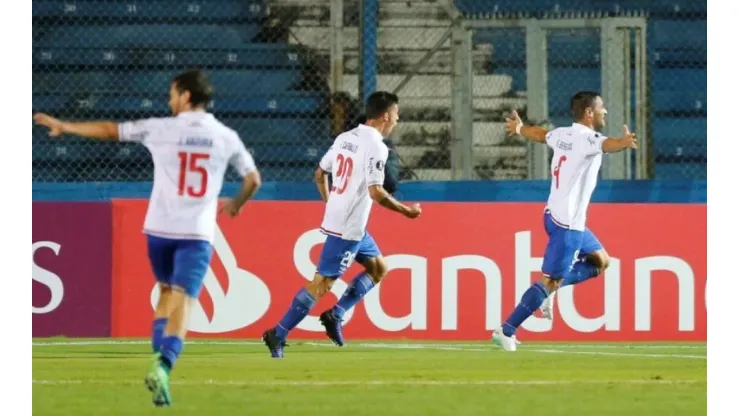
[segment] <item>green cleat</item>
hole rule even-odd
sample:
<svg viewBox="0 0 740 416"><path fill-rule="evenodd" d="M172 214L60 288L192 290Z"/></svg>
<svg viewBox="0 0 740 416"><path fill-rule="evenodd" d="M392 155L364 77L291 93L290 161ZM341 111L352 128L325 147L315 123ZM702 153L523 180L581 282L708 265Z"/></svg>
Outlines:
<svg viewBox="0 0 740 416"><path fill-rule="evenodd" d="M156 372L156 370L160 365L160 353L154 353L150 365L149 370L145 378L145 384L148 390L153 393L155 388L155 382L153 377Z"/></svg>
<svg viewBox="0 0 740 416"><path fill-rule="evenodd" d="M167 407L171 406L170 383L168 372L160 365L158 353L155 360L145 378L145 382L148 388L152 393L152 403L157 407Z"/></svg>

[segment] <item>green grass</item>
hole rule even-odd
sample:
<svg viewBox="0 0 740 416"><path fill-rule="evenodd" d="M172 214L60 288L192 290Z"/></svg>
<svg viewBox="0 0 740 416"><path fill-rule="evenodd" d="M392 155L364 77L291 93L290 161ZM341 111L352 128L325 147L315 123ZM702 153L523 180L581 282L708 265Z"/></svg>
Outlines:
<svg viewBox="0 0 740 416"><path fill-rule="evenodd" d="M40 415L145 415L166 412L199 415L370 415L374 416L409 415L524 415L528 414L565 415L694 415L706 413L706 344L525 344L515 353L506 353L486 343L373 343L358 341L345 348L334 347L324 343L294 343L287 347L285 360L271 360L265 347L254 342L208 341L198 340L187 345L172 377L174 406L167 410L153 408L142 381L151 357L146 341L118 344L70 345L60 344L91 340L50 339L33 341L33 412Z"/></svg>

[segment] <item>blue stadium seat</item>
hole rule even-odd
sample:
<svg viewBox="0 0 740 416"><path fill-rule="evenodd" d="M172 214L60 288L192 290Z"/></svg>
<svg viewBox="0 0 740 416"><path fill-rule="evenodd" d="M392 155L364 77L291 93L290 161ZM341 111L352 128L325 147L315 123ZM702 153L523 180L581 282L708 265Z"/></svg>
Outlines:
<svg viewBox="0 0 740 416"><path fill-rule="evenodd" d="M278 166L276 167L268 166L259 168L263 181L269 182L276 181L312 181L316 166L310 165L309 166L297 167L282 167Z"/></svg>
<svg viewBox="0 0 740 416"><path fill-rule="evenodd" d="M641 10L663 15L685 12L706 13L707 7L706 2L700 2L689 0L591 0L587 1L579 0L455 0L456 7L463 13L499 13L503 12L518 13L565 12L589 12L598 11L611 13L630 10Z"/></svg>
<svg viewBox="0 0 740 416"><path fill-rule="evenodd" d="M331 135L329 123L327 119L305 118L257 118L235 117L221 117L221 121L238 132L244 142L248 145L279 144L288 144L306 142L314 143L321 139L331 139Z"/></svg>
<svg viewBox="0 0 740 416"><path fill-rule="evenodd" d="M97 92L106 93L149 93L164 94L168 92L171 80L179 71L134 71L122 73L107 71L98 71L78 72L34 72L32 78L34 93L93 93ZM257 70L217 70L208 72L209 78L213 84L216 92L223 96L233 94L241 96L252 94L278 93L289 90L301 81L302 77L301 71L297 69L284 69L267 71Z"/></svg>
<svg viewBox="0 0 740 416"><path fill-rule="evenodd" d="M245 144L252 154L257 164L265 163L269 164L282 163L317 163L331 144L331 137L324 141L325 145L318 145L314 142L306 139L306 143L297 142L292 144L268 144L252 145L247 139Z"/></svg>
<svg viewBox="0 0 740 416"><path fill-rule="evenodd" d="M706 118L657 118L653 120L652 129L652 140L654 152L658 156L671 158L678 157L700 158L707 156L707 122Z"/></svg>
<svg viewBox="0 0 740 416"><path fill-rule="evenodd" d="M303 63L300 51L294 45L280 44L248 44L235 48L225 49L225 45L215 45L218 50L190 50L168 49L157 50L139 49L104 49L34 48L33 55L33 65L46 65L57 68L61 65L128 66L148 66L209 67L225 68L230 67L243 67L300 68Z"/></svg>
<svg viewBox="0 0 740 416"><path fill-rule="evenodd" d="M601 74L600 69L594 68L554 68L548 72L548 105L551 115L569 116L570 112L570 98L578 91L585 90L600 91L601 87Z"/></svg>
<svg viewBox="0 0 740 416"><path fill-rule="evenodd" d="M707 88L707 73L706 69L655 69L649 78L652 82L652 87L655 92L684 90L683 91L706 92Z"/></svg>
<svg viewBox="0 0 740 416"><path fill-rule="evenodd" d="M547 38L548 58L549 65L568 66L573 66L591 64L600 64L600 53L601 47L599 30L590 29L579 29L581 30L555 31L550 31Z"/></svg>
<svg viewBox="0 0 740 416"><path fill-rule="evenodd" d="M659 112L676 111L683 111L706 112L707 104L707 90L678 90L676 91L657 91L652 94L652 109Z"/></svg>
<svg viewBox="0 0 740 416"><path fill-rule="evenodd" d="M50 29L38 39L34 39L33 46L44 48L62 47L67 48L111 48L134 47L163 48L186 48L196 46L211 48L215 46L222 48L234 48L250 42L259 32L259 25L255 24L227 25L205 24L128 24L110 25L61 26Z"/></svg>
<svg viewBox="0 0 740 416"><path fill-rule="evenodd" d="M494 49L493 54L493 60L495 64L500 62L509 63L515 62L524 64L526 56L525 32L521 29L492 29L488 30L477 30L473 32L473 40L474 44L492 44Z"/></svg>
<svg viewBox="0 0 740 416"><path fill-rule="evenodd" d="M661 180L694 179L707 179L707 167L706 163L655 163L655 175L654 179Z"/></svg>
<svg viewBox="0 0 740 416"><path fill-rule="evenodd" d="M105 18L133 20L158 18L177 19L189 18L208 19L231 19L238 17L253 19L260 19L266 17L268 10L264 1L258 0L247 1L241 0L201 0L196 2L171 0L158 1L144 0L133 1L127 0L102 1L98 0L55 1L43 0L39 1L33 0L33 17L74 18Z"/></svg>
<svg viewBox="0 0 740 416"><path fill-rule="evenodd" d="M115 143L92 142L92 141L85 142L74 140L56 140L46 139L33 142L32 153L32 159L34 162L49 161L59 162L60 161L72 161L79 162L92 161L111 158L115 155L118 150Z"/></svg>
<svg viewBox="0 0 740 416"><path fill-rule="evenodd" d="M151 156L145 146L133 143L121 144L90 142L63 141L47 139L33 143L32 158L33 162L74 162L78 163L111 162L128 162L145 163L151 160ZM278 163L316 163L326 151L331 144L331 138L327 138L321 146L311 140L311 144L297 142L290 144L272 144L264 142L259 144L244 143L253 155L258 164L263 163L273 164Z"/></svg>
<svg viewBox="0 0 740 416"><path fill-rule="evenodd" d="M706 67L707 59L707 47L690 49L659 49L651 48L651 44L648 44L649 54L649 60L651 64L671 68L702 68Z"/></svg>
<svg viewBox="0 0 740 416"><path fill-rule="evenodd" d="M127 112L135 113L143 116L148 113L168 113L167 98L164 93L161 95L137 96L105 95L99 94L82 97L78 97L71 95L45 95L39 94L33 96L33 110L55 113L67 111ZM254 113L276 115L284 114L289 115L315 113L325 108L326 96L320 93L304 92L278 93L272 96L257 96L225 97L215 96L210 110L217 114L222 113Z"/></svg>
<svg viewBox="0 0 740 416"><path fill-rule="evenodd" d="M707 20L650 20L648 27L648 40L654 48L661 49L667 48L678 49L688 49L690 48L707 50Z"/></svg>
<svg viewBox="0 0 740 416"><path fill-rule="evenodd" d="M600 41L598 31L590 29L583 30L551 31L547 38L548 44L548 63L555 65L578 65L599 63ZM523 30L515 29L495 29L490 30L478 30L473 33L474 44L493 44L493 63L501 62L509 64L514 62L524 64L526 60L526 53L525 34Z"/></svg>
<svg viewBox="0 0 740 416"><path fill-rule="evenodd" d="M493 72L493 74L500 75L509 75L512 79L512 86L511 91L515 92L520 91L526 91L527 87L526 78L526 71L523 67L519 67L513 68L503 66L505 67L496 67Z"/></svg>

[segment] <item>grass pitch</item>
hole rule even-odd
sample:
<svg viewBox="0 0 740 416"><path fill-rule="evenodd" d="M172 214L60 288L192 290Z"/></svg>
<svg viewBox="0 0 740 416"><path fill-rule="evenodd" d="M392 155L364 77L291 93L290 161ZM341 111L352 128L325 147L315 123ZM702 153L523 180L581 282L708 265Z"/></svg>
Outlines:
<svg viewBox="0 0 740 416"><path fill-rule="evenodd" d="M248 342L192 340L188 342L172 376L173 408L153 409L150 395L142 382L151 356L148 340L35 339L33 343L33 411L35 415L145 415L166 413L188 415L367 415L371 416L412 415L518 415L528 414L567 415L689 415L706 414L707 396L707 344L556 344L526 343L515 353L507 353L488 343L390 343L355 341L342 348L323 342L293 342L285 349L286 359L271 359L265 346L255 341Z"/></svg>

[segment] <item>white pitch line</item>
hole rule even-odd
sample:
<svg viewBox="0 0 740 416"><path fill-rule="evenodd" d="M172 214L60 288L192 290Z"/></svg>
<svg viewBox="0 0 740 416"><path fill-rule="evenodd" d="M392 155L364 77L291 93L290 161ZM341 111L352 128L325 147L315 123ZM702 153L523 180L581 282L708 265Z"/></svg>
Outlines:
<svg viewBox="0 0 740 416"><path fill-rule="evenodd" d="M565 348L588 349L668 349L675 350L686 349L707 350L707 345L681 345L659 344L589 344L567 343L550 343L534 342L530 344L525 342L519 348L537 347L542 348ZM91 346L114 345L147 345L151 342L147 340L122 341L116 340L104 340L82 341L71 340L73 341L40 341L32 342L32 346L37 347L64 346ZM363 345L377 346L382 349L387 345L422 345L432 348L480 348L490 346L490 344L480 343L450 343L446 344L438 343L399 344L391 343L370 343L364 342ZM253 341L213 341L187 340L188 345L223 345L246 346L265 345L261 342ZM334 346L330 343L310 341L296 340L296 344L316 346ZM351 342L348 346L355 345Z"/></svg>
<svg viewBox="0 0 740 416"><path fill-rule="evenodd" d="M237 386L305 386L309 387L322 386L469 386L485 386L506 385L523 386L556 385L597 384L624 385L647 385L651 384L666 385L707 383L705 380L652 380L639 379L635 380L348 380L328 381L306 380L206 380L189 380L173 381L172 385L190 385ZM34 379L33 384L54 386L61 385L140 385L143 381L125 380L64 380Z"/></svg>
<svg viewBox="0 0 740 416"><path fill-rule="evenodd" d="M578 351L578 344L574 345L565 349L541 349L546 346L534 344L531 348L527 346L522 347L517 351L526 352L557 354L567 354L624 357L663 358L698 359L707 360L707 355L628 353L597 351ZM469 344L476 346L472 348L457 344L420 344L355 343L346 348L357 347L364 348L422 350L447 351L485 352L498 350L493 346ZM73 341L65 342L34 343L33 346L83 346L106 345L144 345L150 343L147 341ZM190 344L199 345L244 345L255 346L264 344L257 342L244 341L238 342L202 341L191 341ZM333 344L326 342L322 343L312 342L302 342L303 345L319 347L328 347L337 348ZM564 348L561 344L558 348Z"/></svg>
<svg viewBox="0 0 740 416"><path fill-rule="evenodd" d="M529 348L525 347L517 350L523 352L531 352L557 354L570 354L623 357L667 358L698 359L707 359L706 355L666 354L626 353L595 351L579 351L575 350L539 349ZM483 346L478 346L478 348L468 348L457 346L453 344L441 347L426 345L428 344L369 344L359 343L354 345L364 348L399 349L433 350L456 351L465 351L480 352L495 351L499 348L492 346L488 348L480 348ZM333 347L333 344L325 343L306 343L306 345L325 347Z"/></svg>
<svg viewBox="0 0 740 416"><path fill-rule="evenodd" d="M706 355L671 354L663 354L631 353L606 352L602 351L585 351L563 350L539 349L524 349L520 351L541 353L562 354L589 355L602 356L625 357L661 358L699 359L704 360L708 360Z"/></svg>

